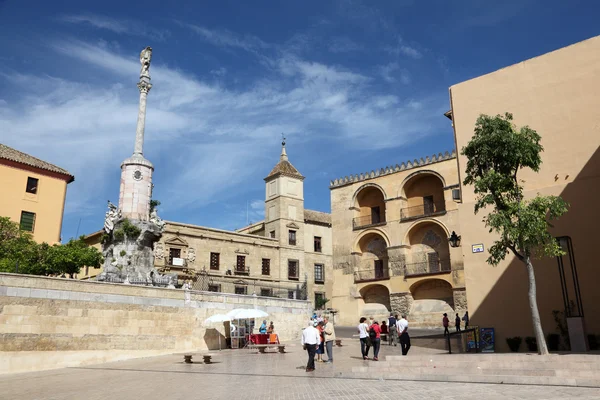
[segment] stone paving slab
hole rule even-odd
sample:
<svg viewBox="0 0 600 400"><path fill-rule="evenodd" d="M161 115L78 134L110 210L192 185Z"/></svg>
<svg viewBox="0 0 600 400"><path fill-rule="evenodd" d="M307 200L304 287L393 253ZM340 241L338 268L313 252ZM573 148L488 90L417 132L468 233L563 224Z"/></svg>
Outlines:
<svg viewBox="0 0 600 400"><path fill-rule="evenodd" d="M237 398L245 400L292 399L413 399L478 400L482 398L507 400L514 399L600 399L600 389L586 388L507 385L442 382L421 382L375 379L364 379L359 373L351 377L353 367L369 365L374 361L363 361L360 356L359 343L347 340L342 348L335 348L335 364L317 363L317 371L308 374L304 370L306 354L299 345L287 345L287 354L280 354L274 351L263 354L247 350L229 350L212 352L214 364L207 365L201 363L185 364L181 354L117 362L84 367L23 374L4 375L0 377L0 399L39 400L101 400L142 399L146 400L209 399L226 399ZM400 352L399 348L383 346L379 358ZM201 354L194 354L194 360L198 362L202 360ZM410 349L418 354L420 349Z"/></svg>

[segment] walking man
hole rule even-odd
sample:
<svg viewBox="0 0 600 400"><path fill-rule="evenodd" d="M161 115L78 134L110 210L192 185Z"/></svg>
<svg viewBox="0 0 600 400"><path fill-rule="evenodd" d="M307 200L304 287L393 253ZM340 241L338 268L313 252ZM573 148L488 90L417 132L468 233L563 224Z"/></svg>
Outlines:
<svg viewBox="0 0 600 400"><path fill-rule="evenodd" d="M397 334L396 325L398 317L398 315L393 316L393 313L390 313L390 315L388 319L389 335L389 344L391 347L392 343L395 347L397 345L397 341L396 338Z"/></svg>
<svg viewBox="0 0 600 400"><path fill-rule="evenodd" d="M449 329L448 331L449 324L449 320L446 313L443 314L443 319L442 321L444 329L444 336L449 335Z"/></svg>
<svg viewBox="0 0 600 400"><path fill-rule="evenodd" d="M325 363L333 363L333 344L336 339L335 331L333 323L329 321L328 317L324 317L325 327L324 325L325 344L328 359Z"/></svg>
<svg viewBox="0 0 600 400"><path fill-rule="evenodd" d="M455 320L456 332L460 332L461 330L461 320L458 313L456 313L456 314Z"/></svg>
<svg viewBox="0 0 600 400"><path fill-rule="evenodd" d="M464 324L465 329L468 329L469 323L469 318L468 311L466 311L462 319L465 323L465 326Z"/></svg>
<svg viewBox="0 0 600 400"><path fill-rule="evenodd" d="M301 343L304 349L306 349L308 354L308 361L306 369L306 372L313 372L315 369L315 361L314 363L315 354L320 342L320 334L317 328L318 322L316 321L310 321L308 326L303 330L302 334Z"/></svg>
<svg viewBox="0 0 600 400"><path fill-rule="evenodd" d="M410 339L408 332L408 322L403 314L401 319L397 321L396 325L399 336L402 351L402 355L407 355L408 352L411 346Z"/></svg>

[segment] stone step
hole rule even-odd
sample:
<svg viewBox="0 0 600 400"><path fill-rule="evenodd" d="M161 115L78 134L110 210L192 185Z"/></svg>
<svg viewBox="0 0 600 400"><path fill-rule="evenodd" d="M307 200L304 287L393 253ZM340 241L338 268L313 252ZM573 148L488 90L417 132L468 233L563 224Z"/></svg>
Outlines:
<svg viewBox="0 0 600 400"><path fill-rule="evenodd" d="M401 366L393 367L353 367L352 372L383 374L402 374L404 373L422 375L486 375L509 376L543 376L569 378L584 378L589 379L596 378L600 379L600 372L596 370L549 369L531 368L501 368L495 367L487 368L483 368L476 366L471 366L458 368L450 366L446 367L431 366L427 367Z"/></svg>
<svg viewBox="0 0 600 400"><path fill-rule="evenodd" d="M600 362L600 355L596 354L564 354L566 355L553 354L542 356L535 354L488 353L458 354L409 354L408 356L396 355L388 355L384 358L388 361L400 361L404 362L408 359L415 360L432 360L436 362L443 361L460 361L475 362L486 361L509 362L532 361L538 362L541 361L550 361L559 363L568 362Z"/></svg>
<svg viewBox="0 0 600 400"><path fill-rule="evenodd" d="M570 378L555 376L527 376L505 375L477 375L461 374L456 372L443 375L405 373L377 373L373 371L368 372L355 372L354 376L369 379L382 379L397 380L420 381L456 382L479 383L511 384L546 385L569 386L596 387L600 387L600 378Z"/></svg>
<svg viewBox="0 0 600 400"><path fill-rule="evenodd" d="M377 369L391 367L396 367L400 366L404 368L409 367L423 367L452 368L461 369L473 366L483 368L518 369L545 369L588 370L598 371L600 375L600 362L564 362L558 363L554 361L522 361L516 362L494 361L444 361L422 360L412 360L407 357L402 362L396 361L381 361L370 364L371 367Z"/></svg>

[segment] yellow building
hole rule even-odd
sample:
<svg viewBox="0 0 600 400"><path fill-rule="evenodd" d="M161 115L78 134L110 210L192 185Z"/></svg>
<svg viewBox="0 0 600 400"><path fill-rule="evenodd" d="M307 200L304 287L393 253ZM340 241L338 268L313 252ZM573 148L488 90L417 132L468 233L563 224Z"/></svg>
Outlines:
<svg viewBox="0 0 600 400"><path fill-rule="evenodd" d="M338 311L336 322L343 325L356 325L360 316L373 317L379 320L386 318L390 312L409 315L413 326L440 326L442 313L465 312L466 304L461 248L451 246L449 240L458 223L456 198L458 183L455 152L436 155L367 173L343 178L331 182L332 226L334 240L333 255L334 265L333 278L332 307Z"/></svg>
<svg viewBox="0 0 600 400"><path fill-rule="evenodd" d="M60 243L64 206L66 197L67 185L74 181L74 177L66 170L4 145L0 143L0 187L2 191L0 198L0 215L5 216L20 224L21 229L32 233L34 239L39 243L44 242L51 244Z"/></svg>
<svg viewBox="0 0 600 400"><path fill-rule="evenodd" d="M518 177L524 180L525 196L530 198L537 195L558 195L570 203L570 210L553 225L552 235L559 237L568 256L535 260L538 303L545 334L559 333L551 311L570 309L569 332L572 346L585 350L582 340L585 326L590 334L600 334L600 302L598 258L596 251L600 218L600 115L597 108L600 103L600 36L587 40L450 87L451 110L457 149L462 149L471 138L477 117L482 113L490 115L513 113L516 126L528 125L541 135L543 165L538 174L525 169ZM497 349L507 350L506 337L534 336L527 294L528 284L525 266L511 255L496 268L486 263L488 249L495 238L481 222L482 216L473 214L475 195L472 186L461 185L462 202L458 205L459 217L457 233L462 236L468 305L472 324L495 327ZM467 161L464 156L458 156L459 174L463 179ZM477 245L485 250L476 253Z"/></svg>

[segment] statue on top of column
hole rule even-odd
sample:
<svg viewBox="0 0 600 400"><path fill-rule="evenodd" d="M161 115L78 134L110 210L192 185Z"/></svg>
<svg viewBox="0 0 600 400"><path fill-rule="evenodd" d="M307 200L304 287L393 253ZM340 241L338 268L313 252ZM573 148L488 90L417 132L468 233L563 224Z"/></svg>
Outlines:
<svg viewBox="0 0 600 400"><path fill-rule="evenodd" d="M142 66L141 68L140 77L150 77L149 73L149 69L152 56L152 48L148 46L140 52L140 62Z"/></svg>

